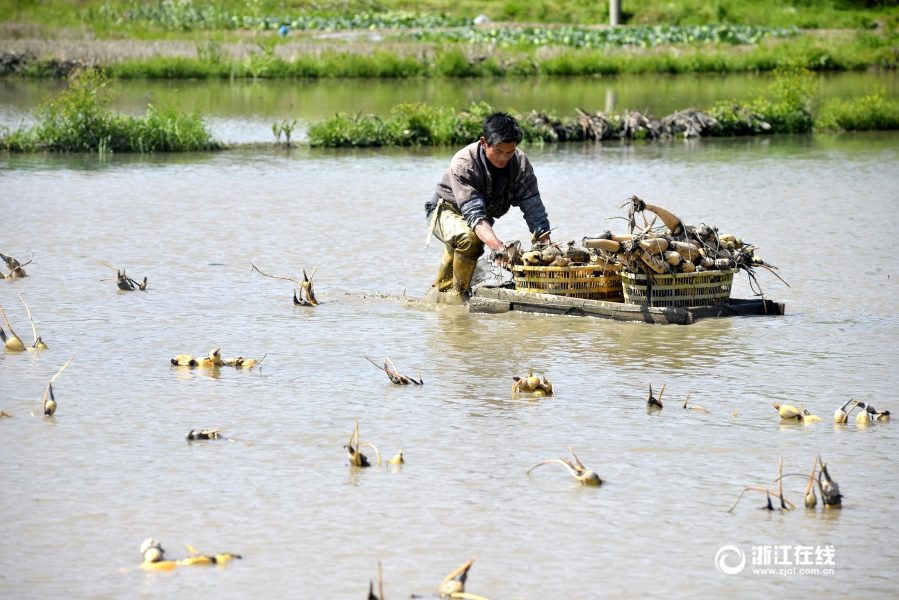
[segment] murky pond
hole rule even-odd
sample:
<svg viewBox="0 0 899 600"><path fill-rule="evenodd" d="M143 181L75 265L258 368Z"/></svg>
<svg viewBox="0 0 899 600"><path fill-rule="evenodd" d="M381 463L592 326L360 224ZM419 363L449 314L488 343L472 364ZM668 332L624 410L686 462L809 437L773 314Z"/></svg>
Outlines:
<svg viewBox="0 0 899 600"><path fill-rule="evenodd" d="M113 107L130 114L143 114L148 104L176 103L185 109L199 108L209 116L215 135L224 141L245 142L274 141L270 127L275 120L299 120L298 139L304 139L305 125L338 112L387 115L393 106L402 102L422 102L465 109L473 102L485 101L499 108L511 107L519 111L554 110L563 115L573 116L577 107L588 111L638 109L660 117L689 107L708 108L720 100L753 98L771 83L771 74L730 74L726 75L650 75L607 77L563 77L488 79L336 80L290 81L184 81L124 80L115 82L113 88L119 94ZM28 111L56 91L65 88L65 81L47 81L0 79L0 124L13 127L30 118ZM881 86L888 97L899 98L899 73L886 71L875 73L857 72L820 74L821 98L862 96Z"/></svg>
<svg viewBox="0 0 899 600"><path fill-rule="evenodd" d="M248 152L171 156L0 156L1 251L21 258L36 253L27 279L0 281L0 302L18 335L31 339L22 293L49 348L39 353L0 353L0 408L15 416L0 421L0 597L362 598L382 561L388 599L433 592L446 574L476 554L466 590L489 598L697 597L803 595L877 598L895 596L899 544L896 424L834 426L832 412L850 396L898 411L894 373L899 362L895 233L899 228L899 136L891 134L540 148L529 149L558 240L625 226L608 220L631 193L753 241L792 287L760 273L766 296L787 303L787 317L708 320L684 328L521 314L485 315L430 310L401 299L423 294L436 271L440 248L425 250L423 206L453 150ZM766 512L759 493L727 512L743 485L773 486L780 456L788 473L808 472L820 452L845 496L843 510ZM138 569L140 541L153 536L177 559L189 544L204 552L235 551L244 557L223 569L192 567L152 575ZM384 456L404 449L405 467L349 468L343 447L356 421ZM268 356L254 371L178 369L167 362L180 351L200 355L219 346L225 356ZM321 305L311 310L292 305L290 284L251 273L250 260L267 272L295 277L321 260L315 286ZM539 461L566 455L569 446L606 481L601 488L583 488L558 464L525 473ZM511 376L528 368L548 376L558 389L555 399L512 398ZM405 371L421 370L424 387L396 388L362 356L390 357ZM754 547L775 547L769 565L833 570L833 575L754 574ZM824 420L805 426L780 422L770 402L802 404ZM118 292L103 261L150 279L148 292ZM52 420L38 416L46 381L74 354L75 360L54 386L60 408ZM745 552L746 568L735 576L716 569L715 554L727 544ZM648 415L643 401L648 383L666 386L664 411ZM512 213L497 223L502 239L526 237L524 221ZM230 441L186 442L190 428L220 428ZM785 479L785 497L801 506L803 479ZM709 414L679 408L686 393ZM750 294L742 274L735 297Z"/></svg>

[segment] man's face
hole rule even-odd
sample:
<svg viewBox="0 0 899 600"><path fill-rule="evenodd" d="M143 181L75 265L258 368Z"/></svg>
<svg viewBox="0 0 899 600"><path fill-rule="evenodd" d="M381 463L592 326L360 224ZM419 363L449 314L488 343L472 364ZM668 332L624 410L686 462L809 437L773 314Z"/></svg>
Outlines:
<svg viewBox="0 0 899 600"><path fill-rule="evenodd" d="M510 142L502 143L492 146L488 145L485 138L481 136L480 142L485 151L486 159L497 168L504 168L512 158L517 147L517 142Z"/></svg>

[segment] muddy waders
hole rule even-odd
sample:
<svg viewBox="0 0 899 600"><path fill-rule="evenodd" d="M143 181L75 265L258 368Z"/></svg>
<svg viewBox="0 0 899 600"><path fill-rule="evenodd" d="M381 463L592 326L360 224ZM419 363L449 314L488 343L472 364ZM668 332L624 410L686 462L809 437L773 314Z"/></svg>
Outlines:
<svg viewBox="0 0 899 600"><path fill-rule="evenodd" d="M470 284L477 261L484 249L484 244L468 226L458 209L442 199L433 211L428 238L429 243L431 233L445 244L444 251L436 281L425 295L425 301L447 304L460 305L467 301Z"/></svg>
<svg viewBox="0 0 899 600"><path fill-rule="evenodd" d="M439 292L445 292L452 288L454 271L454 251L445 246L444 249L439 269L437 278L433 284Z"/></svg>

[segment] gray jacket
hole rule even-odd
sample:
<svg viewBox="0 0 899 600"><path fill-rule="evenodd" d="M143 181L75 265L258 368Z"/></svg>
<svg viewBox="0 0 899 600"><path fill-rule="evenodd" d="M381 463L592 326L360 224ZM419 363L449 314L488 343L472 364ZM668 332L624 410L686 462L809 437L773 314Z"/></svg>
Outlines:
<svg viewBox="0 0 899 600"><path fill-rule="evenodd" d="M507 213L512 205L520 208L531 232L543 233L550 230L549 221L538 190L537 180L530 162L521 150L517 148L508 166L508 179L502 178L494 182L488 169L484 149L478 141L465 147L454 156L449 167L437 186L435 196L424 206L429 217L440 198L455 205L462 214L471 230L480 220L486 220L492 227L494 220ZM500 186L494 191L494 185Z"/></svg>

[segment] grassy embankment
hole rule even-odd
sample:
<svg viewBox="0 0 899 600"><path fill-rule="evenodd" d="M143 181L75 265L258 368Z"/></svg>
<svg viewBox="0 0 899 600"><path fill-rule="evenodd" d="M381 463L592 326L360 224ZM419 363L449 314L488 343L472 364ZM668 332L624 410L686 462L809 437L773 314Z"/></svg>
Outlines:
<svg viewBox="0 0 899 600"><path fill-rule="evenodd" d="M222 148L221 144L214 140L204 118L199 112L185 113L173 107L149 107L146 117L132 117L116 114L107 107L113 98L106 87L107 78L98 70L86 70L71 77L69 89L59 93L36 109L37 124L32 127L13 130L7 127L0 127L0 148L13 152L27 152L39 150L70 152L150 152L163 151L176 152L213 150Z"/></svg>
<svg viewBox="0 0 899 600"><path fill-rule="evenodd" d="M746 72L771 70L784 58L797 60L816 70L845 70L899 66L899 0L804 0L785 6L772 0L717 1L673 0L662 5L644 0L629 0L626 22L644 26L622 30L509 28L510 22L494 23L489 29L465 27L448 31L434 27L470 25L470 18L482 11L495 18L586 24L606 22L605 6L587 2L489 0L455 3L433 0L413 4L420 13L379 12L373 0L359 0L360 12L309 10L312 5L300 1L234 0L206 3L181 0L151 3L62 1L45 4L34 0L0 0L0 11L7 21L34 21L46 30L41 33L52 40L54 28L76 27L96 38L141 40L162 38L192 40L197 46L197 58L154 56L149 48L147 56L103 65L111 76L126 78L273 78L553 75L604 75L626 73ZM308 32L350 29L382 29L393 50L378 49L378 42L353 53L338 43L315 42L316 50L289 57L278 54L278 45L297 39L309 39ZM764 27L869 27L876 23L883 26L877 31L774 38L791 32L772 30ZM24 76L51 76L59 72L50 61L31 61L8 70ZM226 43L250 40L259 44L253 56L236 59L228 53ZM280 39L274 32L281 24L307 33ZM409 8L410 2L384 0L388 9ZM717 23L711 30L686 28ZM662 24L669 29L657 30L645 26Z"/></svg>
<svg viewBox="0 0 899 600"><path fill-rule="evenodd" d="M119 78L277 79L292 78L338 78L479 77L547 75L556 76L589 76L652 73L757 72L772 71L785 59L803 64L816 71L864 70L870 67L893 68L899 66L899 34L882 35L865 32L828 37L798 36L756 45L696 44L645 48L623 47L601 50L554 47L550 49L524 45L512 48L475 47L459 44L442 44L429 51L399 53L376 49L368 54L329 50L316 54L301 54L288 58L277 56L273 45L261 44L258 52L239 60L228 57L220 44L213 42L198 45L198 58L156 56L103 65L107 75ZM46 77L55 75L52 63L35 61L23 66L17 73L25 76Z"/></svg>
<svg viewBox="0 0 899 600"><path fill-rule="evenodd" d="M807 133L812 131L871 130L899 130L899 101L885 99L883 90L876 90L861 98L846 100L834 99L827 102L815 116L813 112L817 91L817 81L808 69L790 66L778 71L768 97L761 95L749 102L721 101L705 112L718 123L703 134L714 136L753 135L776 133ZM341 114L312 125L308 132L310 145L332 147L372 146L459 145L477 140L480 135L482 118L494 109L482 102L472 105L469 111L457 112L451 108L429 106L425 104L402 104L393 108L388 118L381 119L373 115L355 117ZM549 143L564 140L597 139L575 118L533 112L517 115L527 143ZM608 114L601 117L610 126L602 139L612 139L621 134L624 121L629 115ZM639 128L627 130L627 137L639 139L651 136L649 128Z"/></svg>

